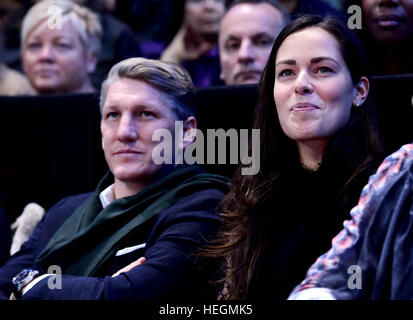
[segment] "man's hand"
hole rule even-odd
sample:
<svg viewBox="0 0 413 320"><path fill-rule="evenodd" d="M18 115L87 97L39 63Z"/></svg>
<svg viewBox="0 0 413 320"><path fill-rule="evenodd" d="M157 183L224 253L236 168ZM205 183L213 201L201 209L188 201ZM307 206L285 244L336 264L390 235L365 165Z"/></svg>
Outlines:
<svg viewBox="0 0 413 320"><path fill-rule="evenodd" d="M119 270L114 274L113 273L112 277L115 277L119 275L120 273L127 272L136 267L142 264L146 261L146 258L144 257L142 257L137 260L133 262L125 267Z"/></svg>

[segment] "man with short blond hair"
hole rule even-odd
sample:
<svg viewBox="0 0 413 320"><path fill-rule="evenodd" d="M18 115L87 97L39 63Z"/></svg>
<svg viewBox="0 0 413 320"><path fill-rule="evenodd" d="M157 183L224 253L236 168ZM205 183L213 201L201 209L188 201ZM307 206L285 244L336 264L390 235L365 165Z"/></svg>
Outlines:
<svg viewBox="0 0 413 320"><path fill-rule="evenodd" d="M165 163L157 164L152 157L157 144L153 137L157 130L169 130L172 136L182 133L181 142L174 151L184 151L193 141L190 131L197 125L190 102L194 87L186 71L174 64L140 58L132 58L120 62L112 67L107 80L102 84L101 107L101 122L102 144L109 171L100 182L94 192L65 198L48 211L30 239L7 262L0 270L0 299L7 299L13 291L15 297L29 300L54 299L96 300L133 299L146 300L150 299L215 298L215 293L207 275L218 270L210 270L196 252L213 238L219 226L220 220L215 210L228 188L228 179L217 175L209 174L199 167L183 164ZM183 128L183 133L175 132L175 121L181 121ZM55 276L59 269L63 275Z"/></svg>

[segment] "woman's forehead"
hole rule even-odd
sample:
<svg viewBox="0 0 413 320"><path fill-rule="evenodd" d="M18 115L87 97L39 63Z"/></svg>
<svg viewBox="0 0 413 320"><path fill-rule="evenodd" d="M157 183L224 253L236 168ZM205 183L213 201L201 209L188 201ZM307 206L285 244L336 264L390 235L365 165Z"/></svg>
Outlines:
<svg viewBox="0 0 413 320"><path fill-rule="evenodd" d="M275 60L276 62L280 60L298 58L307 56L309 57L314 56L331 56L343 62L343 58L340 49L340 45L336 38L329 32L320 27L309 27L293 33L287 36L280 46L276 55Z"/></svg>

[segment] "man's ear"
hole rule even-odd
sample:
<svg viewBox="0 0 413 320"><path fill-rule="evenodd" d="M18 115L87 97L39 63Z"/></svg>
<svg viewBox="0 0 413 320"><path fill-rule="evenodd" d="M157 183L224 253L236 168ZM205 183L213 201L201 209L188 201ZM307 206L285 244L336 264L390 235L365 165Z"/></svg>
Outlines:
<svg viewBox="0 0 413 320"><path fill-rule="evenodd" d="M363 75L360 80L356 86L353 91L353 105L357 107L362 105L366 99L368 95L370 86L369 80L365 77Z"/></svg>
<svg viewBox="0 0 413 320"><path fill-rule="evenodd" d="M184 121L183 126L184 135L183 136L183 150L184 150L191 144L192 144L196 137L197 121L195 117L191 116Z"/></svg>

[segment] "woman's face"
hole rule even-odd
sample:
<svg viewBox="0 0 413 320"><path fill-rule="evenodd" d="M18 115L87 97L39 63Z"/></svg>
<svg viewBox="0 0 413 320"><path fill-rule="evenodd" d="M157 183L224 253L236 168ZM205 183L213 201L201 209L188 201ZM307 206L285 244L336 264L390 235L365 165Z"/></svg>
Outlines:
<svg viewBox="0 0 413 320"><path fill-rule="evenodd" d="M193 32L200 35L211 34L218 34L219 30L219 24L222 17L225 11L224 0L186 0L185 5L185 20L187 24Z"/></svg>
<svg viewBox="0 0 413 320"><path fill-rule="evenodd" d="M362 0L362 4L366 25L369 32L376 41L386 43L397 42L413 36L413 0Z"/></svg>
<svg viewBox="0 0 413 320"><path fill-rule="evenodd" d="M47 93L70 93L83 92L85 87L90 86L89 78L89 74L95 70L96 58L88 56L79 36L72 25L70 21L66 20L62 25L62 29L52 29L48 28L46 21L31 30L28 34L23 44L22 58L24 70L33 86L40 94Z"/></svg>
<svg viewBox="0 0 413 320"><path fill-rule="evenodd" d="M288 36L279 48L275 61L275 73L274 98L281 127L285 134L290 138L298 142L326 141L347 123L349 119L355 92L350 72L340 52L338 42L330 33L319 27L309 27Z"/></svg>

